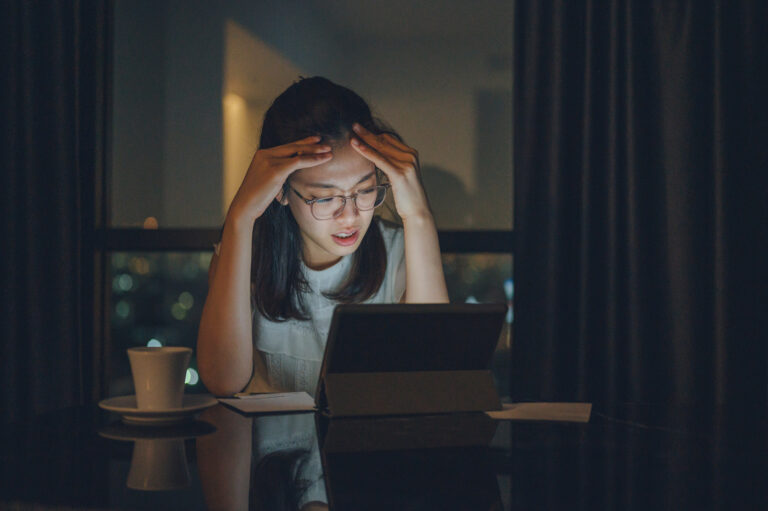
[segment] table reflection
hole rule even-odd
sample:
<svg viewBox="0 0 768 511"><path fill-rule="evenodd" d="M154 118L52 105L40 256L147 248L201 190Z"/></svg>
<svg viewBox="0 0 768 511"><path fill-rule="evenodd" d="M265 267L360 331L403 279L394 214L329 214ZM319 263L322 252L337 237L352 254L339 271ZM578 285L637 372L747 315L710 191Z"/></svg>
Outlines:
<svg viewBox="0 0 768 511"><path fill-rule="evenodd" d="M210 509L232 510L255 509L284 510L313 510L328 509L324 480L313 414L268 415L249 418L220 405L205 411L201 418L214 425L218 430L210 436L198 438L196 444L198 468L206 504Z"/></svg>
<svg viewBox="0 0 768 511"><path fill-rule="evenodd" d="M109 429L127 427L94 406L71 408L20 423L5 424L0 432L0 509L131 509L135 510L358 509L653 509L768 509L768 412L763 407L734 409L630 404L594 409L590 423L522 422L495 423L480 415L330 419L311 414L247 417L221 405L206 410L192 426L207 428L207 433L183 440L184 451L156 447L164 438L158 430L139 428L129 436L110 436ZM136 470L163 490L139 491L128 487L129 475ZM145 449L167 453L153 458ZM189 484L183 474L188 468Z"/></svg>
<svg viewBox="0 0 768 511"><path fill-rule="evenodd" d="M496 423L483 414L461 414L441 416L331 419L315 414L295 414L246 417L222 406L205 411L202 418L216 427L216 432L196 440L198 466L206 503L210 509L267 509L271 510L368 509L459 509L488 510L503 509L495 473L491 465L488 445L496 430Z"/></svg>

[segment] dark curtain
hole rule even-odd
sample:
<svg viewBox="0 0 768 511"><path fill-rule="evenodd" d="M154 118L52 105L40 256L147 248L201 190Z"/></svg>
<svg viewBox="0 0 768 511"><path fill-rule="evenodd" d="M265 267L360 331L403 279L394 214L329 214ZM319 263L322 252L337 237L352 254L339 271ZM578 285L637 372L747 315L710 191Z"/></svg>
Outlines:
<svg viewBox="0 0 768 511"><path fill-rule="evenodd" d="M767 100L768 3L760 1L641 1L585 2L517 0L515 14L515 274L516 286L512 396L519 400L582 400L595 402L766 403L768 352L765 333L768 208L768 104Z"/></svg>
<svg viewBox="0 0 768 511"><path fill-rule="evenodd" d="M2 161L0 230L3 248L0 252L0 361L0 408L5 422L92 400L99 349L94 342L94 235L97 218L94 191L103 167L105 135L105 78L107 51L107 3L99 0L35 2L18 0L2 2L0 9L2 70L0 79L3 131L0 144Z"/></svg>

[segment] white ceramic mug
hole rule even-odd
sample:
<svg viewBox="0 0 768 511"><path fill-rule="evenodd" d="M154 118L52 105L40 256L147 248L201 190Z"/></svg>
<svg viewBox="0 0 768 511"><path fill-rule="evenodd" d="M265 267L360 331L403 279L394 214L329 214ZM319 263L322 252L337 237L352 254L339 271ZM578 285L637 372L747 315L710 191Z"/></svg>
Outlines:
<svg viewBox="0 0 768 511"><path fill-rule="evenodd" d="M127 350L133 378L136 396L137 408L141 410L163 410L182 408L186 372L192 353L192 349L187 347L135 347Z"/></svg>

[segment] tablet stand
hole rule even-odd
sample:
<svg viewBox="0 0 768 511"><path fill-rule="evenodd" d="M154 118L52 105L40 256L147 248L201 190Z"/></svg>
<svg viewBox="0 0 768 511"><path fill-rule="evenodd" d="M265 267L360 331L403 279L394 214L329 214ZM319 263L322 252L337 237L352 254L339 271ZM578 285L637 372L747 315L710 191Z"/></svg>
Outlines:
<svg viewBox="0 0 768 511"><path fill-rule="evenodd" d="M324 373L321 377L317 402L319 410L332 417L353 416L427 414L500 410L501 406L491 370L458 370L449 371L372 372L368 373Z"/></svg>

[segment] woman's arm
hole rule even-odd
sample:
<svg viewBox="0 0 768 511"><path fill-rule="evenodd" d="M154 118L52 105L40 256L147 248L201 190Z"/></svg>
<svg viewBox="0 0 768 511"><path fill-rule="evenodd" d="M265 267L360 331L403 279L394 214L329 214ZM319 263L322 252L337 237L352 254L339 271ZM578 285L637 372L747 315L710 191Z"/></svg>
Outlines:
<svg viewBox="0 0 768 511"><path fill-rule="evenodd" d="M213 257L209 271L209 289L203 309L198 335L197 354L201 378L208 389L216 395L229 395L240 391L249 383L253 369L253 347L251 307L251 269L253 226L274 199L281 196L283 184L290 174L298 169L318 165L333 158L330 146L318 143L321 137L312 136L289 144L256 151L245 177L230 207L225 222L218 256Z"/></svg>
<svg viewBox="0 0 768 511"><path fill-rule="evenodd" d="M374 134L357 124L352 127L358 137L351 137L351 145L360 154L372 162L387 175L391 186L398 215L403 219L406 267L406 290L404 298L405 303L447 303L449 299L445 282L436 227L419 174L418 152L389 134Z"/></svg>
<svg viewBox="0 0 768 511"><path fill-rule="evenodd" d="M251 378L253 367L252 325L250 302L250 280L253 227L255 219L242 214L232 207L226 218L218 255L214 254L209 272L209 291L204 305L198 333L197 352L199 371L206 386L214 395L231 395L243 389Z"/></svg>
<svg viewBox="0 0 768 511"><path fill-rule="evenodd" d="M404 297L404 303L448 303L449 299L443 271L442 262L435 223L431 214L427 210L425 214L403 218L406 267L406 289Z"/></svg>

